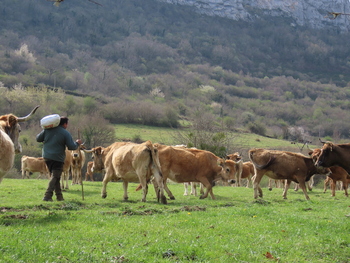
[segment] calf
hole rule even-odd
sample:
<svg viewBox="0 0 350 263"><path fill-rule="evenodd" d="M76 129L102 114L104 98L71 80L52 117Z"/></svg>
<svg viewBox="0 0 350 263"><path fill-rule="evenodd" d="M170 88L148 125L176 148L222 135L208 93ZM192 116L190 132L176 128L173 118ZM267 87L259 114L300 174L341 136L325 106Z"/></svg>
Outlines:
<svg viewBox="0 0 350 263"><path fill-rule="evenodd" d="M84 151L80 149L80 147L77 148L79 149L71 151L72 155L71 171L72 173L72 185L75 184L82 184L82 169L85 163L85 155Z"/></svg>
<svg viewBox="0 0 350 263"><path fill-rule="evenodd" d="M93 174L93 161L91 161L87 163L87 170L85 176L85 181L88 181L89 178L91 181L94 181Z"/></svg>

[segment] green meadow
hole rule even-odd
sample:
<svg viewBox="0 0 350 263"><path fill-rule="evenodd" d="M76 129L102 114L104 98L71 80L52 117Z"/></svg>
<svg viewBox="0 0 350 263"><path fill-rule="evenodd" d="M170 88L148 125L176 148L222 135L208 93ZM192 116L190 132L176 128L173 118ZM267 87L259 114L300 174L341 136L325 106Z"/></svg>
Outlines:
<svg viewBox="0 0 350 263"><path fill-rule="evenodd" d="M177 200L169 200L167 205L157 203L153 187L149 187L147 202L141 202L141 191L135 191L137 184L129 184L129 201L122 201L122 183L110 182L107 188L108 196L105 200L100 197L101 182L84 182L83 186L74 184L64 194L65 202L45 202L41 201L49 180L23 179L13 179L5 178L0 186L0 262L166 262L330 262L350 262L350 201L338 190L335 197L331 197L329 189L325 194L320 188L315 188L309 193L311 200L306 201L302 192L290 189L286 200L282 199L282 189L269 190L264 186L264 199L253 200L253 188L218 186L213 187L216 200L209 198L202 200L197 196L183 196L184 188L182 184L171 183L169 187Z"/></svg>

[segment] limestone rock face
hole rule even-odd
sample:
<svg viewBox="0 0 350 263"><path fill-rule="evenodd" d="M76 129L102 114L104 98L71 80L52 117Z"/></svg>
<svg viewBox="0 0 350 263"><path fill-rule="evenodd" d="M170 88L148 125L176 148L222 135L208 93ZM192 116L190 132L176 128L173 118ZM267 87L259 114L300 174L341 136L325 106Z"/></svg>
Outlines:
<svg viewBox="0 0 350 263"><path fill-rule="evenodd" d="M292 24L304 26L308 26L314 28L321 28L328 27L340 29L342 31L350 31L350 16L344 15L335 19L328 18L333 16L327 12L337 12L350 14L350 0L272 0L203 0L199 1L193 0L157 0L159 1L173 4L193 6L197 9L199 13L214 16L226 17L235 20L244 20L249 21L257 19L262 15L290 17L293 21Z"/></svg>

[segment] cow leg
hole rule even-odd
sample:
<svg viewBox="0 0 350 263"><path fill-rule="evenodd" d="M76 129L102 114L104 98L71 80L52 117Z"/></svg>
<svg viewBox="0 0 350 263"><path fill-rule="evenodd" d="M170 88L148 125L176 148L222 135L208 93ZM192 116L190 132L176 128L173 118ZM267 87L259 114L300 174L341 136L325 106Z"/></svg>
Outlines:
<svg viewBox="0 0 350 263"><path fill-rule="evenodd" d="M348 190L347 192L348 187L348 183L346 179L343 181L343 188L345 193L344 193L347 198L348 196Z"/></svg>
<svg viewBox="0 0 350 263"><path fill-rule="evenodd" d="M201 195L204 194L204 187L202 183L199 183L200 189L200 193Z"/></svg>
<svg viewBox="0 0 350 263"><path fill-rule="evenodd" d="M257 170L256 169L254 177L252 178L253 182L254 196L255 200L256 199L259 197L261 197L262 199L263 195L262 190L260 186L260 182L264 174L261 172Z"/></svg>
<svg viewBox="0 0 350 263"><path fill-rule="evenodd" d="M111 179L111 176L107 176L107 173L106 173L103 180L103 184L101 194L102 198L106 198L107 196L106 188L108 183Z"/></svg>
<svg viewBox="0 0 350 263"><path fill-rule="evenodd" d="M271 192L272 190L272 180L274 179L269 178L268 183L268 188Z"/></svg>
<svg viewBox="0 0 350 263"><path fill-rule="evenodd" d="M159 201L163 204L167 204L167 202L166 198L164 194L164 190L167 191L166 189L167 189L166 183L163 177L159 172L157 169L153 169L152 174L153 172L154 178L159 188L157 192L157 198L159 203ZM168 189L170 193L172 196L172 198L170 196L170 200L171 198L175 199L173 195L172 194L169 189ZM169 194L168 191L167 193ZM146 193L147 195L147 192Z"/></svg>
<svg viewBox="0 0 350 263"><path fill-rule="evenodd" d="M294 191L298 191L299 187L299 184L298 184L294 182L295 188L294 186ZM289 187L288 186L288 188L289 188Z"/></svg>
<svg viewBox="0 0 350 263"><path fill-rule="evenodd" d="M291 180L285 180L284 190L283 191L283 195L282 195L284 199L287 199L287 192L290 186L291 182Z"/></svg>
<svg viewBox="0 0 350 263"><path fill-rule="evenodd" d="M163 185L164 189L168 195L171 200L175 200L175 197L174 196L168 187L166 181L163 181Z"/></svg>
<svg viewBox="0 0 350 263"><path fill-rule="evenodd" d="M148 193L147 177L147 173L144 174L144 171L141 170L137 171L137 172L140 183L142 187L143 195L141 200L142 202L146 202L147 193ZM157 191L156 193L158 199L159 190L160 186L159 181L155 180L156 182L157 187ZM127 196L127 192L124 192L124 199L125 201L125 196ZM126 191L125 187L124 190L125 191Z"/></svg>
<svg viewBox="0 0 350 263"><path fill-rule="evenodd" d="M82 183L82 177L81 168L78 173L79 181L78 183L81 185Z"/></svg>
<svg viewBox="0 0 350 263"><path fill-rule="evenodd" d="M66 185L65 189L69 189L69 171L68 171L64 173L66 174L65 175Z"/></svg>
<svg viewBox="0 0 350 263"><path fill-rule="evenodd" d="M124 191L123 200L126 201L128 200L128 195L127 191L128 187L128 182L124 180L123 181L123 187ZM144 195L144 186L142 186L143 193ZM141 200L144 202L145 202L143 199Z"/></svg>
<svg viewBox="0 0 350 263"><path fill-rule="evenodd" d="M212 191L212 186L208 179L206 178L201 178L200 182L201 182L206 189L206 190L200 197L200 199L204 199L207 198L210 191L211 189ZM212 199L214 200L217 198L215 198L214 194L211 193Z"/></svg>
<svg viewBox="0 0 350 263"><path fill-rule="evenodd" d="M191 195L197 196L196 191L197 183L193 182L190 183L191 187Z"/></svg>
<svg viewBox="0 0 350 263"><path fill-rule="evenodd" d="M327 175L327 177L324 181L324 194L326 192L328 183L329 182L329 178Z"/></svg>
<svg viewBox="0 0 350 263"><path fill-rule="evenodd" d="M188 184L190 183L184 183L184 196L188 196Z"/></svg>
<svg viewBox="0 0 350 263"><path fill-rule="evenodd" d="M334 197L335 195L336 183L337 182L331 179L331 192L333 193L330 195Z"/></svg>
<svg viewBox="0 0 350 263"><path fill-rule="evenodd" d="M308 196L305 182L304 178L300 178L300 176L298 179L299 183L299 187L301 188L304 193L306 200L310 200L309 196Z"/></svg>
<svg viewBox="0 0 350 263"><path fill-rule="evenodd" d="M314 182L314 178L312 177L311 177L307 184L308 186L308 190L311 191L312 191L313 186Z"/></svg>

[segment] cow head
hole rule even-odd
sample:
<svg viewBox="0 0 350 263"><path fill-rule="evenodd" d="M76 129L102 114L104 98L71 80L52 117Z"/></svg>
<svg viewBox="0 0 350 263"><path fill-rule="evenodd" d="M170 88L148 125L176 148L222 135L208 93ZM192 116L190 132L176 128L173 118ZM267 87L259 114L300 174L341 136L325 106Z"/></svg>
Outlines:
<svg viewBox="0 0 350 263"><path fill-rule="evenodd" d="M23 122L28 120L36 111L39 107L40 106L36 106L31 112L31 113L24 117L16 117L15 115L11 114L0 116L0 129L2 129L11 139L14 145L16 155L17 154L22 152L22 147L19 141L19 135L21 131L21 126L20 128L19 122Z"/></svg>
<svg viewBox="0 0 350 263"><path fill-rule="evenodd" d="M218 165L222 167L222 169L220 175L223 181L230 183L228 184L233 184L237 181L235 181L236 168L236 164L234 161L230 160L224 160L220 158L218 160Z"/></svg>
<svg viewBox="0 0 350 263"><path fill-rule="evenodd" d="M319 158L322 152L322 150L318 148L313 150L308 153L317 169L320 174L328 174L332 172L327 168L322 167L317 165L318 161Z"/></svg>
<svg viewBox="0 0 350 263"><path fill-rule="evenodd" d="M242 156L237 152L235 152L235 153L227 155L226 158L226 159L231 160L237 162L241 160L242 158Z"/></svg>
<svg viewBox="0 0 350 263"><path fill-rule="evenodd" d="M97 172L102 171L105 167L104 168L104 163L102 158L104 153L104 151L103 147L99 146L99 147L94 148L90 150L83 149L84 152L88 153L92 153L92 158L93 162L92 171Z"/></svg>
<svg viewBox="0 0 350 263"><path fill-rule="evenodd" d="M330 157L331 153L333 152L334 144L330 142L326 142L320 150L315 153L314 152L314 157L313 157L316 167L329 167L333 165L332 161Z"/></svg>

